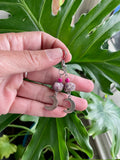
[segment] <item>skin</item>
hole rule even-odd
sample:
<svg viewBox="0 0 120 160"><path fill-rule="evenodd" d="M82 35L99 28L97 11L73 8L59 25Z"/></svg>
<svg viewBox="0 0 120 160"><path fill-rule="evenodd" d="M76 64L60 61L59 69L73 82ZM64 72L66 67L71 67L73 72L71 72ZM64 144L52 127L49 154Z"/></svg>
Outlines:
<svg viewBox="0 0 120 160"><path fill-rule="evenodd" d="M14 33L0 34L0 114L15 113L25 114L38 116L45 117L63 117L67 115L64 111L70 104L63 100L69 97L64 93L58 93L57 97L58 101L58 106L55 110L49 111L44 108L47 105L52 105L52 100L48 97L54 94L54 91L43 85L37 84L30 82L24 81L24 73L28 71L28 79L46 84L52 85L58 79L59 75L59 71L53 66L59 63L62 59L64 55L63 49L68 53L65 57L65 62L69 62L71 59L71 54L67 48L62 42L46 33L42 32L24 32L22 33ZM86 92L91 92L94 87L92 81L70 74L69 75L70 81L76 84L76 90ZM87 101L84 99L78 97L72 96L72 100L74 101L76 106L76 110L81 111L87 109Z"/></svg>

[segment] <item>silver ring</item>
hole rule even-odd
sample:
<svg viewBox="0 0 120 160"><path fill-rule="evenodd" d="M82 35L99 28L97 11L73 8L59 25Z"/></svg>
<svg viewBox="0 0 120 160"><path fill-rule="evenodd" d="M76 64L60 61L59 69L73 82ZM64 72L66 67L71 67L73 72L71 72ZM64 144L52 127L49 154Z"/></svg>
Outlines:
<svg viewBox="0 0 120 160"><path fill-rule="evenodd" d="M27 78L28 74L28 72L25 72L24 75L25 78Z"/></svg>

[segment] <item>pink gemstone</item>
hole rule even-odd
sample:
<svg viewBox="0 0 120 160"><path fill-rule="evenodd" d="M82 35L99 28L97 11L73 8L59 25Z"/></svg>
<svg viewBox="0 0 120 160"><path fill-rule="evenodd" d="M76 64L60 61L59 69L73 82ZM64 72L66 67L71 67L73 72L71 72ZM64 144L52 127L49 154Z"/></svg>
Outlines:
<svg viewBox="0 0 120 160"><path fill-rule="evenodd" d="M61 83L62 82L62 78L59 78L58 81L59 82Z"/></svg>
<svg viewBox="0 0 120 160"><path fill-rule="evenodd" d="M70 82L69 83L65 83L64 87L64 91L67 92L75 91L76 85L74 83Z"/></svg>
<svg viewBox="0 0 120 160"><path fill-rule="evenodd" d="M68 79L67 77L65 80L66 83L69 83L70 81L69 77Z"/></svg>
<svg viewBox="0 0 120 160"><path fill-rule="evenodd" d="M54 91L58 92L62 91L64 86L63 83L57 82L56 81L53 85L53 87Z"/></svg>

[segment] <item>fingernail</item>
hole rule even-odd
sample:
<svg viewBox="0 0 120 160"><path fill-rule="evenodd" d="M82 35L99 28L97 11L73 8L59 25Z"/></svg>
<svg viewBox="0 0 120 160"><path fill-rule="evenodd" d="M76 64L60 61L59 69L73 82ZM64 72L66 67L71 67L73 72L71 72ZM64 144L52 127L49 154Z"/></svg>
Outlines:
<svg viewBox="0 0 120 160"><path fill-rule="evenodd" d="M51 61L55 61L53 60L57 59L61 58L62 60L63 54L62 49L58 48L54 48L56 49L52 49L46 50L46 55L47 55L49 60Z"/></svg>

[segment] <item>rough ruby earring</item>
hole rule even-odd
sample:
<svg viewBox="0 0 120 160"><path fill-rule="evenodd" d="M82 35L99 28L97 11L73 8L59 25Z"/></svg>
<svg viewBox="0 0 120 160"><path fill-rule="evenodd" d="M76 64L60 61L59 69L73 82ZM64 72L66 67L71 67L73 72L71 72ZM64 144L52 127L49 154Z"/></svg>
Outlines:
<svg viewBox="0 0 120 160"><path fill-rule="evenodd" d="M74 83L70 82L70 79L68 78L66 78L65 81L66 82L64 87L64 91L70 93L68 92L75 91L76 86L75 85Z"/></svg>
<svg viewBox="0 0 120 160"><path fill-rule="evenodd" d="M66 78L65 81L66 82L64 86L64 91L67 92L68 96L68 98L64 100L69 101L70 105L71 105L69 109L65 110L63 111L67 113L72 113L75 109L75 104L73 100L71 98L71 91L75 91L76 86L75 85L74 83L70 82L70 79L68 78Z"/></svg>
<svg viewBox="0 0 120 160"><path fill-rule="evenodd" d="M70 78L69 80L67 72L67 67L63 58L62 63L62 69L64 72L66 78L65 79L64 91L67 92L68 96L67 100L66 98L65 101L69 101L70 105L70 108L66 110L63 111L67 113L72 113L75 109L75 104L73 100L71 98L71 91L74 91L76 87L74 83L70 82Z"/></svg>
<svg viewBox="0 0 120 160"><path fill-rule="evenodd" d="M53 84L53 90L57 92L59 92L63 90L63 86L64 86L62 82L62 78L59 78L58 81Z"/></svg>
<svg viewBox="0 0 120 160"><path fill-rule="evenodd" d="M53 96L51 96L49 97L53 99L53 105L51 106L45 106L45 109L49 110L53 110L58 106L57 93L61 91L62 91L64 86L62 82L62 78L59 78L58 81L53 84L53 87L52 87L55 92Z"/></svg>

